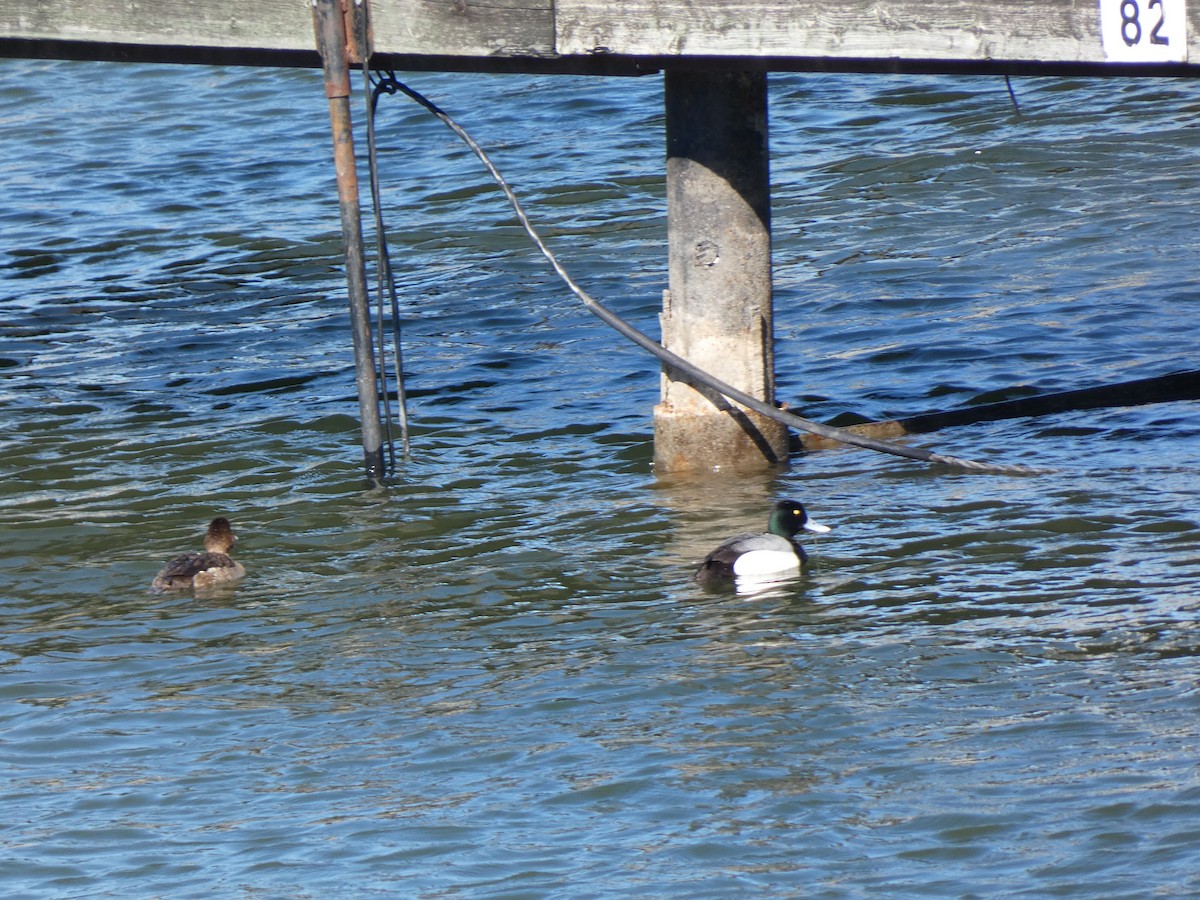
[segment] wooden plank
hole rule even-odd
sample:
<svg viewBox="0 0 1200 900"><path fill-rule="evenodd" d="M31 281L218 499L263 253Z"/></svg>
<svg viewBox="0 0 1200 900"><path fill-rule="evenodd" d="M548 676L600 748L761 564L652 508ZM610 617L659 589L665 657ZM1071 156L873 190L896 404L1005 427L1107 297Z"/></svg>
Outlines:
<svg viewBox="0 0 1200 900"><path fill-rule="evenodd" d="M256 0L252 3L229 0L160 0L133 4L122 0L0 0L0 36L29 40L144 45L230 47L315 50L315 42L311 6L296 0Z"/></svg>
<svg viewBox="0 0 1200 900"><path fill-rule="evenodd" d="M92 45L99 57L102 46L153 47L221 50L304 54L310 65L315 46L311 5L305 0L152 0L142 3L111 0L0 0L0 39ZM372 0L375 46L380 53L426 56L512 57L553 55L554 45L552 0Z"/></svg>
<svg viewBox="0 0 1200 900"><path fill-rule="evenodd" d="M464 56L473 57L539 57L555 55L553 0L437 0L372 0L375 50L383 54Z"/></svg>
<svg viewBox="0 0 1200 900"><path fill-rule="evenodd" d="M968 0L840 0L834 3L817 0L560 0L556 3L557 49L562 54L614 53L637 56L810 58L875 60L1032 61L1067 63L1103 63L1108 61L1099 26L1102 3L1119 17L1122 0L982 0L973 3ZM1195 11L1188 11L1189 50L1200 60L1200 22ZM1158 9L1141 0L1139 11L1146 44ZM1184 0L1157 0L1177 5L1182 15Z"/></svg>
<svg viewBox="0 0 1200 900"><path fill-rule="evenodd" d="M797 0L371 0L377 55L396 68L619 72L671 67L769 69L843 69L905 71L976 71L1185 74L1200 73L1200 0L1140 0ZM0 55L238 63L260 65L317 65L310 0L0 0Z"/></svg>

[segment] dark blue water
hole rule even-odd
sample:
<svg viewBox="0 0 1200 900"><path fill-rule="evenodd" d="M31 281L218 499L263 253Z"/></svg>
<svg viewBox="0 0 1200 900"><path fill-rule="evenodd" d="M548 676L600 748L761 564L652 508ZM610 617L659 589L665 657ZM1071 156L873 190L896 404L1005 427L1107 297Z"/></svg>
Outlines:
<svg viewBox="0 0 1200 900"><path fill-rule="evenodd" d="M781 473L752 479L656 480L650 464L657 367L589 317L547 271L469 151L416 107L388 98L380 122L385 203L401 297L414 451L389 491L364 491L324 91L315 72L4 61L0 66L0 617L0 889L6 896L487 896L1187 896L1200 890L1197 660L1200 558L1196 508L1198 415L1193 403L1105 409L955 428L908 440L953 454L1051 469L1038 477L974 476L854 450L806 454ZM1200 94L1186 81L1015 80L1020 116L998 79L776 75L771 82L779 397L812 418L901 415L1195 368ZM565 263L594 295L653 334L666 275L660 79L412 76L494 154ZM815 541L807 576L753 597L701 592L688 581L693 564L723 536L761 525L773 497L796 496L835 531ZM150 578L219 512L233 519L249 576L236 590L205 597L147 594Z"/></svg>

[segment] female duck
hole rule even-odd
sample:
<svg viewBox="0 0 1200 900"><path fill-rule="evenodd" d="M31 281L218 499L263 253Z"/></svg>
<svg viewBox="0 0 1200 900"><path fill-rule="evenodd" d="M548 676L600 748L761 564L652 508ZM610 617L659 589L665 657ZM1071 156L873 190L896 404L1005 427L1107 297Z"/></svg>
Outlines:
<svg viewBox="0 0 1200 900"><path fill-rule="evenodd" d="M807 559L805 551L795 539L795 535L802 530L818 533L827 533L831 529L809 518L803 506L796 501L782 500L774 505L766 533L746 533L730 538L708 554L696 572L696 579L705 585L732 579L762 581L783 578L797 572Z"/></svg>
<svg viewBox="0 0 1200 900"><path fill-rule="evenodd" d="M228 520L223 517L216 517L210 523L204 542L204 552L188 552L173 559L158 573L152 584L152 590L159 592L169 590L193 589L203 590L237 581L245 576L245 568L228 555L237 540Z"/></svg>

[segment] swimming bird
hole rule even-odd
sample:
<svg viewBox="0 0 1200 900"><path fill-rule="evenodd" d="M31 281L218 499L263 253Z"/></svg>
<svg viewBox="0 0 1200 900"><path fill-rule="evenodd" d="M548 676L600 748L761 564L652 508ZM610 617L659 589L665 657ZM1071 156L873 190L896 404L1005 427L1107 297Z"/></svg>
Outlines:
<svg viewBox="0 0 1200 900"><path fill-rule="evenodd" d="M696 573L696 580L706 585L729 580L770 581L786 577L798 571L808 558L804 550L794 538L802 529L815 533L827 533L830 528L809 518L805 509L800 503L792 500L781 500L774 504L766 533L744 533L728 539L706 556Z"/></svg>
<svg viewBox="0 0 1200 900"><path fill-rule="evenodd" d="M205 539L203 552L188 552L173 559L157 574L152 584L152 591L182 590L193 588L201 590L235 582L246 575L244 567L228 555L237 539L227 518L217 516L209 525Z"/></svg>

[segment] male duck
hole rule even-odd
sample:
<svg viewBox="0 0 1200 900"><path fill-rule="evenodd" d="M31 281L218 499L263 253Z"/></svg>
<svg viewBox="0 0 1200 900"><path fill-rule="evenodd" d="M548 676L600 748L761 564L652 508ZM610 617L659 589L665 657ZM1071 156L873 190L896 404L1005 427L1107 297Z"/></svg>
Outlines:
<svg viewBox="0 0 1200 900"><path fill-rule="evenodd" d="M796 501L782 500L774 504L766 533L744 533L728 539L706 556L696 573L696 579L703 584L711 584L731 579L761 581L783 578L797 572L807 559L807 554L794 538L799 531L805 530L816 533L829 533L830 528L809 518L804 507Z"/></svg>
<svg viewBox="0 0 1200 900"><path fill-rule="evenodd" d="M210 523L204 542L204 552L188 552L173 559L158 573L152 584L153 591L181 590L193 588L202 590L237 581L245 576L245 568L227 555L237 541L228 519L219 516Z"/></svg>

